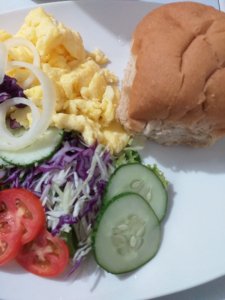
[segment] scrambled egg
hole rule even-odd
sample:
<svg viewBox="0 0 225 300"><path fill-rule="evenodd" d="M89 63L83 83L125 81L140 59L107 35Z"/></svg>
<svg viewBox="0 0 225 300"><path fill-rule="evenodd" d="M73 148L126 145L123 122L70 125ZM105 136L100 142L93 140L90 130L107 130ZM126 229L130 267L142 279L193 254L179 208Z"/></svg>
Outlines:
<svg viewBox="0 0 225 300"><path fill-rule="evenodd" d="M54 83L57 97L56 102L56 110L52 120L52 125L61 128L68 130L74 130L80 132L83 136L87 144L91 144L97 141L107 146L112 152L117 153L125 147L130 137L116 120L115 113L119 97L119 91L117 85L117 77L107 69L103 67L108 61L107 57L98 49L93 52L89 52L85 50L81 36L77 33L67 28L62 24L58 22L41 8L38 8L31 11L27 16L24 23L15 36L24 38L32 42L38 51L41 61L41 68ZM9 60L20 60L31 63L33 59L31 52L23 46L11 48L9 55ZM34 81L30 87L25 90L26 96L34 102L37 106L41 108L42 98L42 90L38 82ZM10 116L15 119L21 124L27 128L32 121L26 108L15 111ZM20 69L9 70L9 75L13 76L17 79L19 84L23 82L28 75L28 71ZM6 32L0 29L0 41L4 41L12 36Z"/></svg>

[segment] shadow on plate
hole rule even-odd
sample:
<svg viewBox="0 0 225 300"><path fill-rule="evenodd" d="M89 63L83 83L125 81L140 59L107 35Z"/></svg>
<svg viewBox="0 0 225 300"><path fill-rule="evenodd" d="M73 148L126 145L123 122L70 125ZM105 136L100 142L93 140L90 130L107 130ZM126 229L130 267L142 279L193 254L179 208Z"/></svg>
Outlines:
<svg viewBox="0 0 225 300"><path fill-rule="evenodd" d="M140 20L151 10L161 5L160 4L147 2L134 1L112 1L108 3L108 2L104 0L93 1L75 1L79 8L83 10L88 17L94 19L94 20L123 41L131 41L131 34ZM95 2L99 5L101 5L101 14L94 4ZM116 16L113 18L108 16ZM128 2L130 3L128 7Z"/></svg>
<svg viewBox="0 0 225 300"><path fill-rule="evenodd" d="M1 266L1 272L5 273L16 274L23 274L28 272L21 267L21 266L16 263L16 261L13 261L4 266Z"/></svg>
<svg viewBox="0 0 225 300"><path fill-rule="evenodd" d="M81 268L77 270L74 274L72 274L68 277L67 278L68 284L73 284L75 280L76 281L82 281L89 278L91 276L89 275L94 275L94 278L89 286L90 286L90 292L92 293L96 289L102 278L104 278L106 275L105 271L98 266L92 254L90 254L83 263Z"/></svg>
<svg viewBox="0 0 225 300"><path fill-rule="evenodd" d="M44 4L58 2L66 2L70 0L33 0L33 2L35 2L37 4Z"/></svg>
<svg viewBox="0 0 225 300"><path fill-rule="evenodd" d="M90 275L94 275L94 279L90 289L91 293L97 287L101 279L105 276L105 271L100 268L99 268L94 259L92 255L89 255L82 265L77 271L72 274L69 275L70 269L68 268L61 276L57 277L49 278L44 278L43 276L43 280L49 280L59 282L65 282L69 285L74 283L74 281L78 281L83 280L86 278L90 277ZM16 263L16 261L13 261L4 266L1 267L1 272L5 273L14 274L29 274L26 270ZM36 277L36 275L34 275L30 274L31 275Z"/></svg>
<svg viewBox="0 0 225 300"><path fill-rule="evenodd" d="M87 0L83 1L74 1L75 5L79 7L87 16L95 21L112 33L117 37L124 41L130 41L131 37L131 34L139 21L151 10L161 5L160 4L147 2L143 2L131 0L123 1L116 1L94 0ZM50 1L34 0L35 3L40 4L55 2L56 1ZM97 10L95 4L98 4L97 8L101 7L101 14L98 8ZM116 16L113 18L108 16ZM59 0L56 2L61 2ZM64 2L68 1L63 1Z"/></svg>
<svg viewBox="0 0 225 300"><path fill-rule="evenodd" d="M220 300L225 299L225 287L224 283L225 279L225 276L224 276L204 284L197 287L193 288L180 292L176 293L166 296L155 298L155 300L181 300L179 299L186 300L196 300L194 299L203 300L207 299Z"/></svg>
<svg viewBox="0 0 225 300"><path fill-rule="evenodd" d="M142 156L145 160L149 159L155 163L157 163L164 167L172 170L175 172L183 171L184 172L202 172L212 174L225 173L225 139L222 139L213 145L213 146L201 148L194 148L187 146L165 146L149 141L145 142L144 150L140 151Z"/></svg>

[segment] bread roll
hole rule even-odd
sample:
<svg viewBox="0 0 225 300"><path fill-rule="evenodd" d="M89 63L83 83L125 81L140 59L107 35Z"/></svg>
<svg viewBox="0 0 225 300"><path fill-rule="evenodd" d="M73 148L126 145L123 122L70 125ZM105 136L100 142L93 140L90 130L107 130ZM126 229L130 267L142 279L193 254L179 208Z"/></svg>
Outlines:
<svg viewBox="0 0 225 300"><path fill-rule="evenodd" d="M209 6L191 2L180 2L161 6L148 14L143 19L138 25L134 33L131 48L131 57L125 72L120 102L117 111L117 116L126 129L137 134L143 134L159 143L166 144L189 144L195 146L204 146L212 144L219 138L225 135L225 14Z"/></svg>

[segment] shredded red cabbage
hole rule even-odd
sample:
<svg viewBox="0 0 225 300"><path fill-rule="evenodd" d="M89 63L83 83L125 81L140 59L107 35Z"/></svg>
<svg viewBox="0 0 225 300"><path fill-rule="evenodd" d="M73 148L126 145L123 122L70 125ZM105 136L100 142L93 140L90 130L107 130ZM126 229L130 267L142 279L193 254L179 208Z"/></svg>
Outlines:
<svg viewBox="0 0 225 300"><path fill-rule="evenodd" d="M26 97L24 93L22 88L17 84L17 80L16 79L6 75L5 74L3 82L0 85L0 103L4 102L5 101L10 98L15 97Z"/></svg>
<svg viewBox="0 0 225 300"><path fill-rule="evenodd" d="M95 222L97 214L101 206L104 190L108 179L112 170L113 159L110 153L101 146L96 144L89 146L85 145L80 136L74 133L64 133L63 141L61 146L55 154L48 160L31 167L24 168L13 166L5 166L0 169L0 190L6 188L24 188L29 190L39 196L46 210L47 225L49 230L55 235L60 235L63 231L67 232L74 228L78 243L78 248L73 259L74 263L71 272L75 271L79 266L91 249L90 234Z"/></svg>
<svg viewBox="0 0 225 300"><path fill-rule="evenodd" d="M72 225L77 224L83 217L88 216L89 213L91 212L95 214L97 214L99 207L96 207L97 204L99 200L101 200L105 189L106 183L106 181L103 181L103 180L96 183L97 191L90 199L89 201L85 203L83 210L77 217L73 217L71 214L63 215L59 217L59 221L56 227L52 230L52 234L55 235L59 234L61 229L65 224Z"/></svg>
<svg viewBox="0 0 225 300"><path fill-rule="evenodd" d="M96 144L89 147L86 146L78 135L70 133L65 133L62 145L52 158L35 166L26 168L18 167L10 167L6 169L0 169L1 178L0 182L0 186L10 188L17 188L19 187L28 189L40 197L43 195L47 186L52 184L58 173L69 168L69 171L66 176L59 185L59 188L63 190L68 182L74 183L74 172L82 182L86 180L91 166L93 157L96 150ZM101 203L100 203L107 180L107 178L102 178L99 166L96 165L93 175L88 183L89 195L88 201L85 201L77 217L72 216L72 211L66 214L61 215L58 219L58 223L54 228L50 228L53 234L59 234L62 227L66 224L72 225L79 222L82 218L86 218L87 222L92 224L97 211ZM102 161L108 170L112 163L112 158L109 152L103 149L102 156ZM45 211L54 210L54 206L50 207L47 202ZM80 192L79 197L83 196L83 192ZM45 180L41 181L45 174Z"/></svg>
<svg viewBox="0 0 225 300"><path fill-rule="evenodd" d="M9 76L5 75L3 81L0 85L0 104L11 98L16 97L22 97L26 98L26 97L22 88L17 84L17 80L16 79ZM16 120L12 119L9 117L8 119L10 128L15 129L20 128L21 126ZM18 108L23 108L26 106L23 104L19 104L15 106Z"/></svg>

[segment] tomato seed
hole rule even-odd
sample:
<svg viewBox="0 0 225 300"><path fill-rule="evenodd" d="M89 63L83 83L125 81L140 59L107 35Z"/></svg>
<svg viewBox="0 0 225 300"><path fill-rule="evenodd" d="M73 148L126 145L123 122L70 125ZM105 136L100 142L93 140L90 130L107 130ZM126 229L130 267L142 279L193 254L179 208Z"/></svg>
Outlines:
<svg viewBox="0 0 225 300"><path fill-rule="evenodd" d="M33 218L31 213L28 209L26 205L21 201L19 200L21 199L16 199L16 206L18 210L21 214L24 217L22 218L31 219Z"/></svg>
<svg viewBox="0 0 225 300"><path fill-rule="evenodd" d="M0 213L3 213L7 211L7 207L5 203L4 202L0 202Z"/></svg>
<svg viewBox="0 0 225 300"><path fill-rule="evenodd" d="M59 250L55 243L51 242L53 241L47 240L47 245L46 249L48 249L49 253L51 253L53 255L58 256L59 254Z"/></svg>
<svg viewBox="0 0 225 300"><path fill-rule="evenodd" d="M9 245L5 242L7 241L1 240L0 241L0 256L4 254L5 253L8 246Z"/></svg>
<svg viewBox="0 0 225 300"><path fill-rule="evenodd" d="M49 260L46 258L41 258L37 255L36 254L33 261L34 263L35 264L41 267L41 268L45 268L49 266L50 264Z"/></svg>
<svg viewBox="0 0 225 300"><path fill-rule="evenodd" d="M5 233L9 232L11 227L10 226L8 223L9 222L3 221L1 222L0 223L0 233Z"/></svg>

